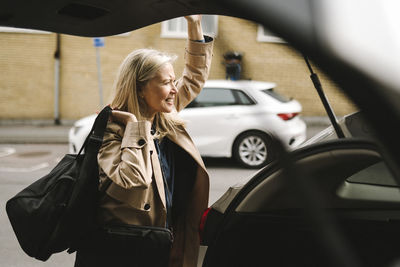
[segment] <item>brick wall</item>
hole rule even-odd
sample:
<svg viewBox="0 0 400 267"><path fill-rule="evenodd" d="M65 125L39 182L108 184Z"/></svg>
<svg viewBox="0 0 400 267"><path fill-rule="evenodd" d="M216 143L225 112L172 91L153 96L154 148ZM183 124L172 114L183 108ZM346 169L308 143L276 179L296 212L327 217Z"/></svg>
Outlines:
<svg viewBox="0 0 400 267"><path fill-rule="evenodd" d="M53 57L54 37L52 34L30 34L0 33L0 118L45 118L51 116L53 108L53 87L54 65Z"/></svg>
<svg viewBox="0 0 400 267"><path fill-rule="evenodd" d="M214 57L211 70L210 79L225 79L225 70L223 64L223 54L228 51L242 52L244 56L242 78L274 82L278 84L277 91L285 95L293 97L300 101L303 106L303 116L322 116L326 115L310 80L308 70L302 57L286 43L257 43L257 24L241 19L219 16L218 26L218 35L215 40ZM0 33L0 119L52 119L54 112L54 53L57 35L50 34ZM95 49L91 38L61 35L60 115L61 119L76 119L94 112L99 109L98 81ZM175 70L177 77L182 71L185 40L160 38L161 24L155 24L133 32L126 36L105 37L105 47L100 48L104 103L109 103L112 94L111 89L118 66L129 52L138 48L149 47L177 54L179 58L175 64ZM347 114L355 109L329 79L315 67L318 72L327 95L337 115Z"/></svg>
<svg viewBox="0 0 400 267"><path fill-rule="evenodd" d="M299 100L303 106L303 115L310 116L322 116L326 115L322 105L310 79L310 74L308 69L302 56L285 43L261 43L256 41L257 35L257 24L250 21L228 17L219 17L219 30L214 55L213 74L210 78L217 78L224 77L224 71L220 64L223 53L229 50L239 51L243 53L243 73L242 78L247 79L270 81L277 83L277 91ZM355 110L354 106L346 99L342 92L338 90L334 83L330 80L319 70L313 66L314 71L318 73L325 92L337 115L344 115Z"/></svg>

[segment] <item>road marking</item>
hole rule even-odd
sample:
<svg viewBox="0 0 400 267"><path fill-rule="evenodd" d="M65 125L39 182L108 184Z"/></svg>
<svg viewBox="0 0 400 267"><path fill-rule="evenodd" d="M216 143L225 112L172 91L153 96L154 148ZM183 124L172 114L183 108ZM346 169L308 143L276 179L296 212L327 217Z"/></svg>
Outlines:
<svg viewBox="0 0 400 267"><path fill-rule="evenodd" d="M45 162L40 164L39 164L29 167L11 168L13 167L0 167L0 172L30 172L35 171L49 167L49 163Z"/></svg>
<svg viewBox="0 0 400 267"><path fill-rule="evenodd" d="M17 151L13 148L7 147L0 149L0 158L3 157L5 157L13 154Z"/></svg>

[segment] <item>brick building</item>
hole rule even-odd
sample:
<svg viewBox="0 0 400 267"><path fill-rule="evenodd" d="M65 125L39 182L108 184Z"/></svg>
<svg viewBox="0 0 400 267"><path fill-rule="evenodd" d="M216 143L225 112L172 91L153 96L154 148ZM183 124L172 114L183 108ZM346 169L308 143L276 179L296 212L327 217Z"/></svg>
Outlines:
<svg viewBox="0 0 400 267"><path fill-rule="evenodd" d="M303 58L286 43L272 35L255 23L240 19L221 16L208 16L209 23L205 26L215 37L214 57L209 79L225 79L225 68L223 64L223 53L230 51L236 51L243 54L242 70L242 78L274 82L278 84L277 91L300 101L303 106L303 116L322 116L326 115L310 80L309 73ZM54 115L55 64L54 55L57 37L56 33L18 32L0 28L0 120L35 119L52 119ZM60 35L61 56L60 60L59 101L59 112L61 120L74 120L92 113L99 109L99 90L96 54L92 38ZM137 48L150 47L179 55L175 65L175 72L178 77L182 70L185 41L182 19L177 19L172 21L155 24L129 33L105 38L105 47L99 47L101 67L104 103L109 103L112 94L111 90L114 78L119 65L127 54ZM356 110L331 81L318 71L325 91L337 115L343 115Z"/></svg>

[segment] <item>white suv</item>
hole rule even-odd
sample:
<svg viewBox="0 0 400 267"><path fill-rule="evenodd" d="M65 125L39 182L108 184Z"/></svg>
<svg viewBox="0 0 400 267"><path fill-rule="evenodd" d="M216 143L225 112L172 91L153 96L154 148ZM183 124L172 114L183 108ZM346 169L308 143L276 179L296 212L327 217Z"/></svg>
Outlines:
<svg viewBox="0 0 400 267"><path fill-rule="evenodd" d="M255 81L208 80L199 95L183 110L179 114L187 123L187 129L202 156L209 157L233 157L245 167L260 168L274 158L275 153L270 141L272 137L277 137L289 148L294 148L306 140L306 124L298 116L302 109L300 102L285 97L274 91L275 83ZM91 115L76 122L69 134L70 152L75 153L79 150L89 132L96 115Z"/></svg>

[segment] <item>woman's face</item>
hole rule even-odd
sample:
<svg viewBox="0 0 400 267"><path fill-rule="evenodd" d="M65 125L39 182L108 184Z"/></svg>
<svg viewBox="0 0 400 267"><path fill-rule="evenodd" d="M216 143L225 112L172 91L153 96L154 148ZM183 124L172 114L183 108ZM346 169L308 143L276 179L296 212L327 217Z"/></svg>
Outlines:
<svg viewBox="0 0 400 267"><path fill-rule="evenodd" d="M175 78L173 67L170 63L166 63L163 67L160 68L155 77L149 80L143 88L141 93L147 105L147 110L151 118L158 112L164 112L168 113L173 111L175 99L176 93L177 95L177 90L174 84Z"/></svg>

